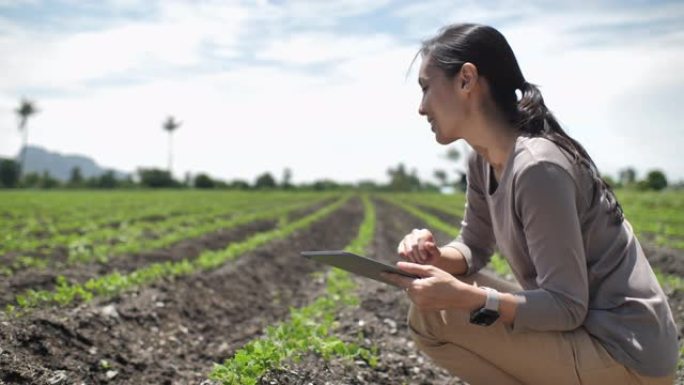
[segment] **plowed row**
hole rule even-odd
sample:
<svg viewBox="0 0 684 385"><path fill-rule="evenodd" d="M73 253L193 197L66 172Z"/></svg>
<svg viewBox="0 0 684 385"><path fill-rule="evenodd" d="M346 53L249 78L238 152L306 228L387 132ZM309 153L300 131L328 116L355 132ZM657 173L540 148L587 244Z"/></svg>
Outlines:
<svg viewBox="0 0 684 385"><path fill-rule="evenodd" d="M287 318L290 307L303 307L322 294L326 285L316 272L328 269L298 256L301 250L343 248L355 237L363 217L361 199L354 197L333 213L283 239L270 242L246 253L216 269L158 281L111 297L74 305L39 307L20 317L0 316L0 384L209 384L207 377L214 363L230 357L248 342L263 335L266 327ZM369 280L354 278L361 305L347 308L335 315L339 325L335 332L344 340L355 341L362 335L365 347L378 349L378 365L372 368L367 362L335 358L327 361L312 353L299 362L287 362L285 366L268 371L261 379L261 384L454 384L458 383L416 350L409 338L405 319L409 303L402 291ZM225 231L220 231L184 241L164 249L150 250L110 261L103 267L97 264L74 266L59 273L78 280L112 270L131 271L151 262L195 257L204 251L222 248L278 226L276 221L257 221ZM410 229L426 227L424 222L382 199L373 199L377 217L375 236L368 254L393 263L398 242ZM0 302L8 303L22 289L33 287L50 288L56 272L28 270L35 273L0 281ZM684 256L680 251L647 245L645 249L652 264L684 277ZM669 298L679 326L684 326L684 295L675 289ZM423 204L420 209L456 226L460 224L460 217ZM317 205L293 214L291 221L308 215L323 206ZM449 241L449 235L437 232L439 243Z"/></svg>

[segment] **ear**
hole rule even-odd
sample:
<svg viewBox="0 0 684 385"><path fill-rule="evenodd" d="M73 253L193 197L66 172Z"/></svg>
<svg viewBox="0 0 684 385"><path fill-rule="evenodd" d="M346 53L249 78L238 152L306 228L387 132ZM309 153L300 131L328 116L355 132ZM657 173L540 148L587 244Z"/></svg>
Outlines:
<svg viewBox="0 0 684 385"><path fill-rule="evenodd" d="M478 80L478 71L476 66L469 62L465 62L462 66L459 72L458 79L458 87L464 90L469 91L474 87Z"/></svg>

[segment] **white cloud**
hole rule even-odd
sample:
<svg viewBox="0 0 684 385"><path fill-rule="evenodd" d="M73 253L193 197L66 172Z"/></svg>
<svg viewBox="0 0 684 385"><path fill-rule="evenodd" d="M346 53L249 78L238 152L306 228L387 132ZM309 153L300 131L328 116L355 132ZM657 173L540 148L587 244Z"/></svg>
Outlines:
<svg viewBox="0 0 684 385"><path fill-rule="evenodd" d="M420 96L414 73L406 79L406 71L418 47L418 41L409 44L401 31L382 30L362 36L341 32L341 20L377 10L386 4L373 2L373 10L360 1L343 2L312 2L309 9L298 2L281 5L266 3L248 7L210 3L162 3L156 17L102 30L50 37L15 26L0 37L0 55L0 154L12 155L18 152L19 140L13 109L21 96L13 90L28 86L52 86L54 91L77 90L64 96L61 92L45 93L37 101L42 111L29 122L30 141L63 152L88 154L104 165L131 171L138 166L166 166L166 135L160 124L170 113L185 123L174 135L176 173L205 171L223 179L241 178L252 180L259 172L272 171L278 178L284 166L293 168L295 182L327 177L348 181L372 178L383 181L386 169L401 162L419 171L421 177L432 177L432 170L449 165L439 157L446 149L436 144L425 120L416 113ZM681 31L621 43L619 39L607 46L580 45L588 35L578 28L599 23L618 24L636 20L637 12L616 10L602 18L582 10L546 11L533 6L499 7L493 13L477 3L438 2L399 10L410 36L428 37L454 15L467 15L482 21L497 20L516 53L524 73L529 81L540 84L547 103L573 135L584 144L602 169L612 173L620 167L630 165L647 168L665 165L667 173L684 178L671 143L683 144L674 129L679 111L660 110L659 97L677 98L684 86ZM206 50L242 59L204 70L209 63ZM145 74L145 82L106 84L112 74L127 76ZM643 11L648 21L677 11L671 6ZM248 61L251 56L286 65L260 66ZM659 115L645 139L643 127ZM86 87L88 79L104 80L103 85ZM179 74L166 72L167 68L186 69ZM320 66L316 72L305 72L308 65ZM638 101L639 95L648 95L647 103ZM670 143L665 151L655 150ZM545 17L531 17L543 11Z"/></svg>
<svg viewBox="0 0 684 385"><path fill-rule="evenodd" d="M44 112L30 123L32 143L41 144L70 153L90 153L96 148L98 162L130 170L140 165L164 167L166 158L166 137L161 128L162 119L170 113L185 123L175 134L176 171L206 171L224 178L240 177L251 180L257 173L267 170L278 174L284 167L292 167L296 182L328 177L349 181L371 178L384 180L387 167L395 165L402 159L407 165L421 162L412 155L434 150L430 130L416 113L417 94L414 82L404 82L405 69L413 50L393 49L350 60L340 71L350 78L346 83L328 84L325 78L266 68L246 68L217 75L207 75L93 92L86 95L42 101ZM431 170L438 158L420 157Z"/></svg>
<svg viewBox="0 0 684 385"><path fill-rule="evenodd" d="M311 64L316 64L337 61L337 62L360 56L373 54L392 45L393 41L390 37L382 35L368 36L338 36L332 33L299 33L293 36L286 37L281 40L274 41L256 56L261 59L277 61L286 64L296 64L300 65Z"/></svg>
<svg viewBox="0 0 684 385"><path fill-rule="evenodd" d="M270 21L276 24L276 29L280 26L305 28L311 30L338 26L344 18L348 18L370 13L382 8L389 4L392 0L378 0L370 2L365 0L339 0L329 1L307 0L276 2L265 1L259 1L253 16L255 21Z"/></svg>
<svg viewBox="0 0 684 385"><path fill-rule="evenodd" d="M96 79L106 80L112 76L154 76L153 72L163 72L178 67L199 66L204 58L201 51L203 44L209 42L224 55L234 53L238 37L247 16L247 10L234 6L207 6L193 7L189 4L169 4L162 11L161 20L134 22L97 31L85 31L66 35L52 34L46 31L30 31L15 25L5 36L0 37L0 69L0 83L4 88L37 87L71 89L78 88L86 81Z"/></svg>

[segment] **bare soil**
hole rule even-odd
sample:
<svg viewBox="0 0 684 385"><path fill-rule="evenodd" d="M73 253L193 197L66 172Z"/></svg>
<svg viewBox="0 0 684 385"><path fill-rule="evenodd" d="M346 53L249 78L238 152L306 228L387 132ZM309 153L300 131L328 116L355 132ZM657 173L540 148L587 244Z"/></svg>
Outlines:
<svg viewBox="0 0 684 385"><path fill-rule="evenodd" d="M340 327L337 333L352 342L359 342L356 338L360 332L364 339L362 345L368 348L374 346L378 348L379 363L374 369L362 361L352 362L346 359L334 359L329 362L325 362L314 354L309 354L299 363L289 363L284 369L271 371L261 378L260 385L301 385L310 384L346 385L395 384L449 385L462 383L432 363L428 357L418 351L410 337L406 320L409 302L404 292L391 286L366 279L355 277L357 292L361 300L361 306L354 308L346 308L339 316ZM398 258L396 253L398 242L414 228L424 228L427 224L390 204L380 201L375 201L377 220L375 237L369 255L389 263L397 262ZM446 243L450 238L447 234L436 232L435 237L439 243Z"/></svg>
<svg viewBox="0 0 684 385"><path fill-rule="evenodd" d="M303 306L321 293L324 288L324 282L312 278L311 274L323 267L299 256L299 251L324 248L343 248L354 238L363 216L360 200L355 198L341 209L307 229L294 234L287 239L269 243L216 270L163 281L108 299L103 299L74 307L38 309L21 318L0 320L0 384L198 384L207 376L214 362L220 362L248 341L261 333L265 326L286 318L290 307Z"/></svg>
<svg viewBox="0 0 684 385"><path fill-rule="evenodd" d="M250 340L263 334L264 326L287 319L289 306L305 306L324 291L324 283L310 274L325 269L298 256L299 251L311 249L342 248L354 238L363 215L360 201L356 198L342 209L308 229L298 232L287 239L270 243L216 270L163 281L114 297L67 308L43 308L17 319L0 319L0 384L209 384L206 378L214 362L221 362ZM455 385L461 382L436 366L413 346L405 323L409 301L401 290L366 279L355 278L362 305L346 309L339 314L340 334L357 343L359 332L363 337L362 345L378 347L379 365L373 369L362 361L352 362L342 359L325 362L312 353L298 363L289 363L282 369L269 371L261 380L261 384L327 384L331 385L410 384ZM396 261L396 247L401 238L412 229L426 227L424 223L399 209L382 201L375 201L377 212L377 229L369 255L390 262ZM653 266L671 274L684 275L684 257L682 251L643 246ZM684 325L684 292L676 291L667 294L681 332ZM197 239L184 241L188 247L201 251L212 248L211 242ZM261 230L259 225L255 225L224 241L233 242ZM435 233L438 243L446 243L450 238L447 234ZM446 223L460 224L460 218L442 215ZM684 383L684 373L679 372L678 383ZM170 251L165 258L175 258Z"/></svg>
<svg viewBox="0 0 684 385"><path fill-rule="evenodd" d="M408 334L406 319L408 308L408 300L404 293L392 287L357 277L356 282L362 302L360 307L347 309L338 316L340 324L339 334L351 341L358 342L355 338L360 332L364 337L363 347L377 346L380 359L379 365L372 369L363 361L350 362L341 358L326 362L313 354L309 354L299 363L289 363L285 368L271 371L261 378L260 385L302 385L309 384L346 385L397 384L446 385L465 384L457 378L450 376L447 372L431 363L430 359L416 349ZM411 229L425 227L421 221L384 202L375 202L377 209L377 231L371 252L374 257L389 262L397 261L396 248L398 243ZM681 251L645 246L645 251L652 265L670 274L684 275L684 255ZM668 298L680 330L680 341L684 331L684 291L669 292ZM422 208L446 222L460 225L461 218L433 209ZM445 243L451 238L445 234L435 233L439 244ZM684 384L684 370L679 369L676 384Z"/></svg>
<svg viewBox="0 0 684 385"><path fill-rule="evenodd" d="M52 263L57 265L46 268L28 268L17 271L10 277L4 277L0 282L0 308L13 301L17 295L29 289L38 290L51 290L56 286L58 276L64 276L69 282L84 282L90 278L108 274L116 271L126 274L155 262L178 261L185 259L193 259L206 250L221 250L231 243L243 241L249 236L255 233L274 229L277 225L278 220L264 220L253 222L227 229L222 229L194 238L186 239L165 248L109 257L106 261L66 265L64 263L68 257L68 251L65 246L53 250L54 255L50 256ZM293 221L310 214L331 202L327 200L310 206L296 210L288 214L288 221Z"/></svg>

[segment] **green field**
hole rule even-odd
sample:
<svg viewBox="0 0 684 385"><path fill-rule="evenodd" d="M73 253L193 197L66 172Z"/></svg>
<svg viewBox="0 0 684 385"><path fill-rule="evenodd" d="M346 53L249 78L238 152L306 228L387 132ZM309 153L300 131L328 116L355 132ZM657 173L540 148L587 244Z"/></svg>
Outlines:
<svg viewBox="0 0 684 385"><path fill-rule="evenodd" d="M384 370L383 340L371 341L348 325L342 328L338 314L363 308L362 301L374 298L374 293L356 289L353 279L337 270L314 271L298 279L298 267L289 267L300 250L339 243L339 247L362 254L377 252L377 247L396 248L396 239L413 226L424 226L455 238L465 206L465 196L421 193L291 192L179 191L0 191L0 293L0 320L17 328L17 336L30 330L52 330L31 326L44 323L45 311L65 320L87 305L88 312L78 313L73 325L45 338L73 340L83 325L99 325L92 316L105 306L133 306L139 296L175 293L170 306L158 301L142 309L142 316L126 318L126 333L157 343L147 329L163 328L164 323L155 321L159 306L174 317L188 317L187 322L195 322L205 316L173 302L187 290L199 304L210 300L211 306L244 306L237 312L212 308L216 330L205 325L200 338L228 340L230 349L214 362L204 362L203 376L224 384L254 384L312 355L323 361L342 359L363 366L369 374ZM621 191L617 192L624 211L643 244L677 259L684 257L684 192L660 193ZM69 369L74 378L88 378L111 368L114 352L92 363L87 352L82 363ZM684 290L683 277L663 271L657 261L653 266L674 307L683 305L675 294ZM254 312L247 318L264 317L255 332L245 326L246 336L218 335L220 329L245 322L241 313ZM262 313L240 304L246 296L257 296L265 283L273 286L256 306L267 310ZM511 277L506 259L496 253L489 267L501 275ZM291 291L302 290L293 286L304 285L317 292L303 304ZM118 368L134 378L145 371L132 371L119 362ZM97 326L91 339L104 338L103 350L109 341ZM390 320L381 318L367 330L377 330ZM76 355L70 341L60 354ZM406 222L389 234L388 227L396 221ZM16 338L5 341L0 335L0 344L11 345ZM215 321L226 316L227 324ZM269 256L258 263L261 254ZM256 278L239 278L256 274ZM266 266L278 262L278 267Z"/></svg>

